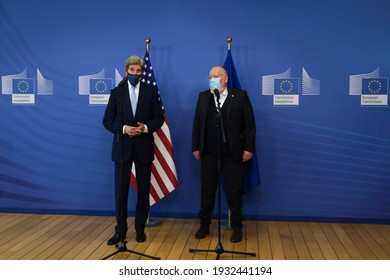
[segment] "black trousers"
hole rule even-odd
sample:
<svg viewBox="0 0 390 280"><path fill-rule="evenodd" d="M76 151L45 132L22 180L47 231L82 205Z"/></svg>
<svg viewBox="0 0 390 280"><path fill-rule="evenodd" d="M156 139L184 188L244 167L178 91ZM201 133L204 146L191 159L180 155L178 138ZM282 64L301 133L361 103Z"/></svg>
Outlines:
<svg viewBox="0 0 390 280"><path fill-rule="evenodd" d="M130 182L131 170L133 162L131 161L123 164L123 170L121 170L121 163L115 163L115 191L116 223L115 232L122 235L125 239L128 228L127 222L128 212L128 199ZM141 164L135 161L136 177L138 187L136 208L135 215L135 231L144 231L150 208L149 195L150 189L151 169L152 163L145 164ZM122 182L120 181L122 172Z"/></svg>
<svg viewBox="0 0 390 280"><path fill-rule="evenodd" d="M211 222L211 218L215 204L216 191L218 186L218 176L224 175L228 204L231 214L231 220L230 220L232 228L242 228L242 222L243 218L242 211L243 206L242 199L243 169L243 161L235 161L231 158L225 158L220 161L221 165L220 174L218 174L218 157L205 154L201 158L201 205L199 215L202 225L209 225Z"/></svg>

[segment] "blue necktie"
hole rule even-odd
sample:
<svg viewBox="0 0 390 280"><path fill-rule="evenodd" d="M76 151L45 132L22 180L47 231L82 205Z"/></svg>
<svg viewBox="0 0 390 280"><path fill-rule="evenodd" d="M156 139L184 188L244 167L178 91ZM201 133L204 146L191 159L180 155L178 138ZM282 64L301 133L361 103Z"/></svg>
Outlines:
<svg viewBox="0 0 390 280"><path fill-rule="evenodd" d="M136 113L137 101L135 91L135 87L132 86L130 90L130 97L131 103L133 114L134 117Z"/></svg>

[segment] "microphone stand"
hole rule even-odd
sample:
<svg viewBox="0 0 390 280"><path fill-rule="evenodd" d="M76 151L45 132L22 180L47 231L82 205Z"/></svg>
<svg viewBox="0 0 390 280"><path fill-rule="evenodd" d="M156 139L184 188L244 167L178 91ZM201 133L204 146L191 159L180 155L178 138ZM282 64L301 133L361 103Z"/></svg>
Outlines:
<svg viewBox="0 0 390 280"><path fill-rule="evenodd" d="M217 129L217 173L218 205L218 212L217 216L218 222L218 242L214 250L206 249L189 249L189 252L193 253L198 252L215 252L217 255L215 260L219 260L220 255L224 253L239 254L243 255L256 256L256 253L239 252L224 250L221 240L221 197L220 174L221 169L220 148L220 129L222 133L222 140L225 145L226 141L226 137L222 117L220 103L220 95L218 89L214 89L214 93L217 99L217 111L216 115L217 121L216 125Z"/></svg>
<svg viewBox="0 0 390 280"><path fill-rule="evenodd" d="M121 252L126 252L135 254L141 256L156 260L160 260L160 258L152 256L142 253L127 249L126 243L123 231L124 225L124 219L123 210L124 200L129 198L124 196L123 172L123 130L122 132L123 126L123 96L119 100L119 104L117 110L118 125L116 139L117 144L120 140L120 155L121 153L120 169L121 173L120 178L121 185L120 192L121 193L120 198L120 206L119 208L120 212L121 234L121 239L120 243L116 245L117 251L106 256L102 258L103 261Z"/></svg>

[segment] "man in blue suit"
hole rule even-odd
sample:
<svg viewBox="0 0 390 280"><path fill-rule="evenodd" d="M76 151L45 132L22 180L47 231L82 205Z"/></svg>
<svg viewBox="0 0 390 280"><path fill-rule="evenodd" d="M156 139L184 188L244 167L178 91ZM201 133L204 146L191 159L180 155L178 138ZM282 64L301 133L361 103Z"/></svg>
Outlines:
<svg viewBox="0 0 390 280"><path fill-rule="evenodd" d="M108 104L106 108L103 120L103 124L106 129L114 134L112 146L112 159L115 163L115 196L116 218L115 234L108 240L107 245L113 245L126 238L127 230L128 197L132 164L135 163L137 185L138 189L135 222L136 238L137 242L143 242L147 239L144 230L150 207L149 198L152 162L154 159L154 142L153 133L161 127L164 121L163 111L157 89L151 85L140 83L140 78L144 68L144 61L140 58L136 56L132 56L127 59L125 66L126 77L111 92Z"/></svg>

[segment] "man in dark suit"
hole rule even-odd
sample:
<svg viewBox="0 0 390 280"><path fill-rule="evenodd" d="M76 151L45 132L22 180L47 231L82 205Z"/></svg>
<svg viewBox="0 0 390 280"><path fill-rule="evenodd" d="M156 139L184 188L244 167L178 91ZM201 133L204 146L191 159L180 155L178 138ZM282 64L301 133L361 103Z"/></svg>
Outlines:
<svg viewBox="0 0 390 280"><path fill-rule="evenodd" d="M210 90L204 91L199 94L198 100L193 123L192 144L193 157L201 161L201 205L199 215L201 225L195 236L198 240L207 236L215 202L215 195L218 184L218 156L220 159L220 170L224 177L226 188L229 208L231 212L231 226L233 230L231 237L231 242L240 242L242 238L242 206L243 162L251 159L255 148L255 141L256 131L253 110L246 91L231 88L227 88L228 77L224 68L217 66L211 69L209 75L209 84ZM220 101L220 112L226 141L224 144L221 125L217 126L218 120L216 116L218 105Z"/></svg>
<svg viewBox="0 0 390 280"><path fill-rule="evenodd" d="M149 200L149 196L152 162L154 159L154 139L152 134L162 126L164 119L162 107L159 99L159 95L155 87L144 83L140 83L140 79L144 66L144 61L136 56L132 56L127 59L125 66L126 77L111 92L108 104L106 108L103 120L103 124L105 128L114 134L112 148L112 159L115 163L115 195L116 221L115 234L108 240L107 244L112 245L116 244L120 241L122 236L124 241L128 228L127 224L128 200L129 188L132 164L135 163L137 187L138 189L135 219L136 241L143 242L147 239L144 230L150 207Z"/></svg>

